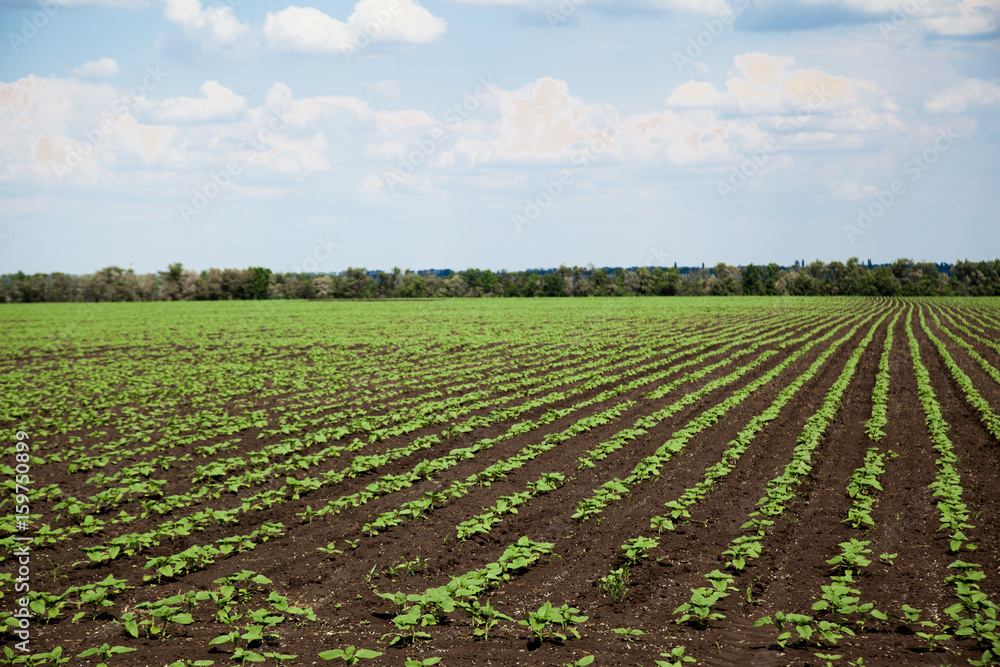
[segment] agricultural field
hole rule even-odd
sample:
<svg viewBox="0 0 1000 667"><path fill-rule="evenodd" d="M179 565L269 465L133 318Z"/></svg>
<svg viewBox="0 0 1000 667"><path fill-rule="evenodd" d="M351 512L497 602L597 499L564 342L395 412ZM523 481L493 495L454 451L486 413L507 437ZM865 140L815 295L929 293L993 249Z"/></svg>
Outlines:
<svg viewBox="0 0 1000 667"><path fill-rule="evenodd" d="M143 666L263 664L458 665L1000 665L1000 483L1000 299L621 298L346 302L300 301L8 305L0 307L3 452L2 664Z"/></svg>

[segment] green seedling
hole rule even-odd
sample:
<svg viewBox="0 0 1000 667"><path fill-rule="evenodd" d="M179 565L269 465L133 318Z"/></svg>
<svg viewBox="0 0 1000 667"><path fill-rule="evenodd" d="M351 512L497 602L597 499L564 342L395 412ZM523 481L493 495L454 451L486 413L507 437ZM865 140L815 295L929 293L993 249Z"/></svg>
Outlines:
<svg viewBox="0 0 1000 667"><path fill-rule="evenodd" d="M107 667L107 663L113 655L136 651L138 649L121 646L112 646L106 643L101 646L88 649L75 656L81 658L93 655L100 655L104 662L98 664L97 667Z"/></svg>
<svg viewBox="0 0 1000 667"><path fill-rule="evenodd" d="M612 631L621 636L623 640L628 641L636 640L645 634L643 631L631 628L617 628Z"/></svg>
<svg viewBox="0 0 1000 667"><path fill-rule="evenodd" d="M848 569L858 572L860 568L867 567L871 561L864 556L872 551L866 547L871 543L867 541L861 541L854 538L840 544L842 553L826 561L833 566L835 572L843 571Z"/></svg>
<svg viewBox="0 0 1000 667"><path fill-rule="evenodd" d="M690 601L678 607L673 613L682 615L675 623L680 624L688 623L698 628L703 629L707 627L710 621L726 618L723 614L712 611L712 606L728 594L719 591L714 588L701 587L693 589Z"/></svg>
<svg viewBox="0 0 1000 667"><path fill-rule="evenodd" d="M316 549L332 557L332 556L340 554L344 552L341 550L336 548L336 542L331 542L325 547L319 547Z"/></svg>
<svg viewBox="0 0 1000 667"><path fill-rule="evenodd" d="M438 664L443 659L440 657L431 657L420 660L422 659L414 658L408 658L405 660L404 667L426 667Z"/></svg>
<svg viewBox="0 0 1000 667"><path fill-rule="evenodd" d="M783 651L793 636L792 630L784 630L788 626L794 627L801 639L808 641L812 635L813 631L812 624L813 618L807 615L791 613L787 614L780 610L775 613L774 618L764 617L755 621L754 626L759 627L763 625L774 625L779 633L776 643Z"/></svg>
<svg viewBox="0 0 1000 667"><path fill-rule="evenodd" d="M630 573L628 567L613 570L606 576L601 578L600 591L607 596L613 605L622 601L628 592L627 582Z"/></svg>
<svg viewBox="0 0 1000 667"><path fill-rule="evenodd" d="M685 664L697 664L697 660L690 656L685 655L685 647L679 646L673 649L668 653L661 653L660 656L668 659L666 660L655 660L657 667L684 667Z"/></svg>
<svg viewBox="0 0 1000 667"><path fill-rule="evenodd" d="M269 658L279 663L296 659L299 656L296 654L283 654L275 652L265 652L264 655L265 658Z"/></svg>
<svg viewBox="0 0 1000 667"><path fill-rule="evenodd" d="M926 621L921 621L918 625L928 628L928 631L918 631L915 634L926 642L927 651L932 652L936 652L942 649L941 643L952 638L952 635L947 631L951 628L946 625L938 626L934 622Z"/></svg>
<svg viewBox="0 0 1000 667"><path fill-rule="evenodd" d="M563 663L561 667L586 667L594 662L595 656L591 655L586 655L575 661L571 663Z"/></svg>
<svg viewBox="0 0 1000 667"><path fill-rule="evenodd" d="M397 629L398 634L388 633L381 638L391 636L390 645L404 646L413 644L419 639L429 640L432 636L418 628L436 625L437 621L432 614L425 614L419 605L415 605L404 614L398 615L391 620Z"/></svg>
<svg viewBox="0 0 1000 667"><path fill-rule="evenodd" d="M655 548L659 545L659 541L655 539L642 537L638 537L629 541L622 545L622 551L621 555L629 566L634 566L642 559L647 557L646 551Z"/></svg>
<svg viewBox="0 0 1000 667"><path fill-rule="evenodd" d="M518 621L519 624L529 627L538 643L542 643L547 640L554 640L565 641L570 636L580 639L579 633L573 625L586 621L590 617L578 615L579 609L572 608L565 604L560 607L554 607L548 600L535 612L527 612L525 619ZM552 626L560 628L556 631Z"/></svg>
<svg viewBox="0 0 1000 667"><path fill-rule="evenodd" d="M48 652L31 656L32 664L37 660L41 665L42 663L56 667L69 663L71 658L63 656L62 646L59 646ZM18 658L14 658L13 654L9 657L13 660L8 664L14 664L20 661Z"/></svg>
<svg viewBox="0 0 1000 667"><path fill-rule="evenodd" d="M490 629L498 625L501 620L513 622L513 618L494 609L490 604L489 600L482 604L476 598L472 598L467 601L463 601L458 603L465 612L471 619L474 629L474 635L488 641L489 633Z"/></svg>
<svg viewBox="0 0 1000 667"><path fill-rule="evenodd" d="M382 655L381 652L365 649L358 649L352 645L344 649L336 649L320 653L319 657L324 660L330 660L341 659L348 665L355 665L362 659L373 659Z"/></svg>

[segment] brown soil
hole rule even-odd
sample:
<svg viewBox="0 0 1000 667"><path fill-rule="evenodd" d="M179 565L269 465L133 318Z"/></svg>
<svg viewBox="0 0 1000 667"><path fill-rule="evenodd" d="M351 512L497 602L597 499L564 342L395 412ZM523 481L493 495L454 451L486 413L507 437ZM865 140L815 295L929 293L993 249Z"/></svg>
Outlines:
<svg viewBox="0 0 1000 667"><path fill-rule="evenodd" d="M586 523L571 519L578 503L608 479L627 476L635 464L696 417L773 368L790 352L785 349L735 382L687 406L590 469L580 470L577 458L624 427L753 360L751 354L655 401L643 395L653 387L635 389L505 442L424 481L356 508L303 523L296 513L362 489L383 474L402 474L418 462L502 433L510 424L484 426L362 476L262 511L241 514L239 525L213 527L99 567L71 565L83 557L78 547L101 543L115 535L156 526L152 518L32 552L33 588L54 592L114 575L137 587L119 596L109 611L71 623L72 608L53 624L32 624L31 648L38 653L60 645L69 656L105 642L138 650L112 657L108 665L158 667L179 660L215 660L216 665L232 664L227 652L208 643L224 631L206 600L193 610L194 624L173 626L171 639L131 639L113 619L145 602L192 590L219 590L215 580L247 568L271 578L272 589L315 611L318 621L277 626L280 638L253 649L299 655L291 665L324 664L317 653L351 645L384 652L360 665L402 665L407 657L443 657L442 665L562 665L594 653L596 666L654 665L660 654L681 645L703 665L823 665L815 653L836 653L868 665L937 665L980 657L970 641L946 643L951 653L931 652L898 618L872 622L834 648L776 646L774 627L754 627L755 620L778 611L806 613L830 578L829 560L850 537L870 541L873 562L856 585L864 601L899 617L904 603L924 610L924 618L943 621L943 609L957 601L945 580L952 560L928 485L935 479L935 454L927 433L902 319L894 331L886 436L878 446L899 456L887 459L872 529L858 532L843 522L851 502L844 489L872 443L865 432L882 345L891 314L906 304L881 302L880 312L891 311L865 352L842 403L812 459L813 467L788 509L764 539L762 556L735 577L736 590L716 607L725 617L702 629L674 623L676 610L712 570L724 568L723 552L790 457L798 436L875 318L862 325L752 443L723 482L693 508L691 522L658 536L649 526L650 518L704 477L705 469L717 462L731 439L857 319L846 325L689 442L683 455L669 461L660 478L634 486L630 495ZM382 637L393 632L393 605L375 592L418 593L492 561L521 536L555 544L553 554L482 598L517 619L547 601L574 606L589 619L579 626L581 638L537 644L526 627L503 621L486 642L474 639L466 616L456 610L442 624L426 628L432 639L399 649ZM1000 491L996 483L1000 450L914 318L913 325L958 455L965 500L975 518L969 533L979 549L961 557L981 564L987 576L981 590L1000 603ZM628 399L637 403L612 422L566 441L502 479L376 536L364 536L360 527L377 515L476 472L577 421ZM263 522L283 522L285 536L191 574L154 585L143 585L145 560L255 529ZM544 472L561 472L567 480L558 490L536 497L485 535L459 543L454 527L505 495L519 492ZM600 578L621 565L620 544L637 536L656 537L660 543L632 572L625 601L613 605L599 589ZM928 316L928 323L995 410L1000 410L1000 387L959 347L945 337ZM33 488L59 483L68 494L86 498L88 472L71 475L59 465L37 466ZM374 455L446 427L441 424L367 446L361 453ZM243 441L220 457L236 456L277 441L250 429L236 435ZM190 465L152 475L170 480L171 494L182 488L187 472L211 459L195 458ZM517 420L536 419L550 408L563 408L597 394L603 387L529 412ZM521 363L514 350L497 348L496 372L509 372ZM228 507L239 503L232 495L178 511L180 517L204 507ZM47 355L13 360L24 371L55 358ZM284 352L290 363L311 364L305 347ZM350 452L307 474L345 467ZM631 627L646 634L629 642L612 630ZM113 359L120 349L86 349L90 357ZM706 322L705 330L730 324L732 312ZM388 402L420 394L392 386ZM244 495L283 485L283 478L240 493ZM332 542L344 552L330 557L317 550ZM539 375L534 350L522 367ZM252 596L250 609L266 606L264 592ZM374 396L372 415L392 412ZM991 349L962 336L992 362ZM390 568L418 559L411 574ZM898 553L892 565L878 560L881 553ZM70 665L97 665L94 658L71 660ZM799 332L826 333L828 322ZM269 400L271 407L295 396ZM0 571L13 571L10 557ZM53 503L38 503L46 513Z"/></svg>

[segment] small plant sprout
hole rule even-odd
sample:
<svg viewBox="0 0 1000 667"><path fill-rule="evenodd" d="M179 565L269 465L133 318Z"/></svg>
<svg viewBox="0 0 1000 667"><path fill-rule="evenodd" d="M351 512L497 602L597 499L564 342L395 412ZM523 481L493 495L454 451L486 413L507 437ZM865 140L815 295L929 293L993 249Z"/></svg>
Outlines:
<svg viewBox="0 0 1000 667"><path fill-rule="evenodd" d="M570 636L580 639L580 634L572 625L586 621L590 617L578 615L580 609L572 608L565 604L560 607L554 607L548 600L535 612L528 612L525 619L518 621L519 624L529 627L538 643L542 643L547 640L555 640L564 641ZM552 626L558 626L558 630L553 629Z"/></svg>
<svg viewBox="0 0 1000 667"><path fill-rule="evenodd" d="M844 656L837 654L832 654L816 653L815 656L820 659L826 661L825 667L833 667L833 661L841 659Z"/></svg>
<svg viewBox="0 0 1000 667"><path fill-rule="evenodd" d="M595 656L591 655L586 655L575 661L571 663L563 663L561 667L586 667L594 662Z"/></svg>
<svg viewBox="0 0 1000 667"><path fill-rule="evenodd" d="M879 558L883 562L890 566L894 565L894 561L898 554L898 553L889 554L887 553L882 553Z"/></svg>
<svg viewBox="0 0 1000 667"><path fill-rule="evenodd" d="M607 596L613 605L622 601L628 592L627 581L630 573L627 567L612 570L607 576L601 578L600 591Z"/></svg>
<svg viewBox="0 0 1000 667"><path fill-rule="evenodd" d="M659 541L655 539L642 537L638 537L628 541L622 545L622 551L621 555L629 566L634 566L642 559L648 556L646 552L651 549L655 548L659 545Z"/></svg>
<svg viewBox="0 0 1000 667"><path fill-rule="evenodd" d="M901 609L903 613L908 625L918 624L922 610L911 606L908 604L904 604Z"/></svg>
<svg viewBox="0 0 1000 667"><path fill-rule="evenodd" d="M88 649L75 656L80 658L84 657L88 657L92 655L100 655L104 662L98 664L97 667L107 667L107 663L113 655L136 651L138 649L121 646L110 646L107 642L101 646Z"/></svg>
<svg viewBox="0 0 1000 667"><path fill-rule="evenodd" d="M624 641L633 641L646 634L643 631L636 629L625 627L627 628L617 628L612 631L620 636L621 636Z"/></svg>
<svg viewBox="0 0 1000 667"><path fill-rule="evenodd" d="M319 657L324 660L332 660L341 659L348 665L355 665L362 659L373 659L382 655L381 652L365 649L358 649L352 645L344 649L335 649L320 653Z"/></svg>
<svg viewBox="0 0 1000 667"><path fill-rule="evenodd" d="M476 598L472 598L467 601L456 602L470 618L474 627L474 635L488 642L490 630L497 625L502 620L513 622L513 618L494 609L490 604L489 600L482 604Z"/></svg>
<svg viewBox="0 0 1000 667"><path fill-rule="evenodd" d="M336 548L336 542L331 542L325 547L319 547L316 549L332 557L332 556L340 554L344 552L341 550Z"/></svg>
<svg viewBox="0 0 1000 667"><path fill-rule="evenodd" d="M658 667L683 667L686 665L696 665L697 661L695 658L685 655L685 646L677 646L668 653L660 653L661 657L667 658L667 660L656 660L655 662Z"/></svg>
<svg viewBox="0 0 1000 667"><path fill-rule="evenodd" d="M404 667L427 667L438 664L443 659L440 657L432 657L423 659L415 658L408 658L405 660Z"/></svg>
<svg viewBox="0 0 1000 667"><path fill-rule="evenodd" d="M32 656L32 660L43 660L48 665L52 665L55 667L69 663L70 659L62 656L62 647L60 645L47 653L37 654ZM13 653L7 654L7 650L5 650L5 656L8 660L8 664L15 664L20 663L20 659L14 657Z"/></svg>

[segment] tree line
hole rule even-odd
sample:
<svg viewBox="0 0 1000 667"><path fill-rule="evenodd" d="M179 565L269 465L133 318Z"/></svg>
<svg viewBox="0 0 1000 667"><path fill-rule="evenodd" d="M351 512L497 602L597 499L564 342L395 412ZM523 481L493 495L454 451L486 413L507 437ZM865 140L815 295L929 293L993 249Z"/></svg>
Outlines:
<svg viewBox="0 0 1000 667"><path fill-rule="evenodd" d="M797 262L790 268L775 264L736 266L720 263L712 267L637 267L627 268L561 267L546 270L502 271L480 270L374 271L354 267L335 274L280 273L265 268L189 270L177 262L161 272L140 274L113 265L83 276L62 273L10 274L0 275L0 299L7 303L341 298L348 299L482 297L680 296L722 295L1000 296L1000 260L938 264L901 259L886 265L865 264L852 257L845 263L816 261L808 264Z"/></svg>

